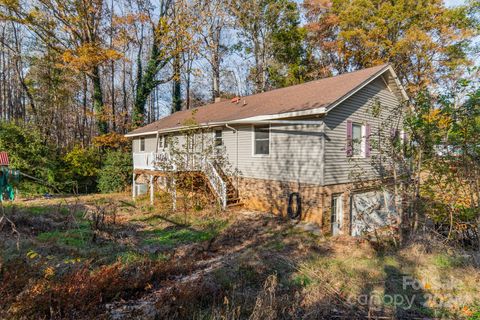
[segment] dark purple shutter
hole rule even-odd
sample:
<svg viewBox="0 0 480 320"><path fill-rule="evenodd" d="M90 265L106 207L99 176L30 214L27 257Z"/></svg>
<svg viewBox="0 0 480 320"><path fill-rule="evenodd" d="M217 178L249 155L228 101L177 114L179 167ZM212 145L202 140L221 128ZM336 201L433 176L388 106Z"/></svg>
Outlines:
<svg viewBox="0 0 480 320"><path fill-rule="evenodd" d="M370 137L371 135L371 129L370 124L366 124L366 128L365 147L365 155L366 157L370 157L371 149Z"/></svg>
<svg viewBox="0 0 480 320"><path fill-rule="evenodd" d="M352 121L348 120L347 121L347 144L346 155L349 157L353 156L353 136L352 138L353 126Z"/></svg>

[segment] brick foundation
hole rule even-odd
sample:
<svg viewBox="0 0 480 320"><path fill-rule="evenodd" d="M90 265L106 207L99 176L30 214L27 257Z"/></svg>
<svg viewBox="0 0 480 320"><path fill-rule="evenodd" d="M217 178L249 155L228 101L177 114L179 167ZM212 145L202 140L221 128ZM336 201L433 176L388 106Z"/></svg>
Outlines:
<svg viewBox="0 0 480 320"><path fill-rule="evenodd" d="M289 196L292 192L297 192L301 195L302 211L301 220L317 223L321 227L324 234L331 234L331 229L330 223L331 211L332 195L342 194L343 204L343 221L341 234L349 234L350 230L350 195L353 185L351 184L341 184L329 186L322 186L289 182L248 178L239 178L238 182L238 187L241 198L246 207L250 209L270 212L282 216L287 217L287 212Z"/></svg>
<svg viewBox="0 0 480 320"><path fill-rule="evenodd" d="M316 223L321 227L323 235L331 235L331 215L332 197L336 195L342 195L343 215L343 222L339 235L350 235L350 208L351 196L353 191L365 190L375 188L379 181L373 181L357 185L352 183L323 186L309 184L250 178L238 177L231 177L231 181L237 186L241 200L245 207L253 210L264 211L279 215L284 217L288 216L287 212L290 193L297 192L300 194L302 207L301 220ZM136 179L137 183L149 183L149 173L142 172L137 174ZM165 177L159 176L153 182L158 186L165 186Z"/></svg>

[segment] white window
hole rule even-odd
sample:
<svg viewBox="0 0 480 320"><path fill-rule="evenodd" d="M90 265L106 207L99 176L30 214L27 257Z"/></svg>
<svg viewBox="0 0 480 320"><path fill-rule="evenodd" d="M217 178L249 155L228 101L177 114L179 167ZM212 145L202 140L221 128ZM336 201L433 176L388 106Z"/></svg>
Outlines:
<svg viewBox="0 0 480 320"><path fill-rule="evenodd" d="M331 216L331 221L332 235L338 235L342 227L343 213L343 209L342 204L343 204L341 195L334 195L333 197L332 195Z"/></svg>
<svg viewBox="0 0 480 320"><path fill-rule="evenodd" d="M253 151L254 155L269 155L270 151L270 126L268 125L255 125L254 128L254 141Z"/></svg>
<svg viewBox="0 0 480 320"><path fill-rule="evenodd" d="M223 145L223 133L221 129L217 129L219 130L215 130L215 134L214 139L215 139L214 144L215 142L215 147L219 147Z"/></svg>
<svg viewBox="0 0 480 320"><path fill-rule="evenodd" d="M193 152L193 149L195 145L195 134L191 134L187 135L187 149L189 152Z"/></svg>
<svg viewBox="0 0 480 320"><path fill-rule="evenodd" d="M363 130L363 126L360 124L356 123L352 124L352 150L353 156L362 156L363 154L363 149L362 145L364 144L363 139L364 141Z"/></svg>
<svg viewBox="0 0 480 320"><path fill-rule="evenodd" d="M368 157L366 150L371 147L367 145L367 126L359 123L352 123L351 150L351 155L355 157Z"/></svg>
<svg viewBox="0 0 480 320"><path fill-rule="evenodd" d="M140 152L144 152L145 150L145 138L141 137L143 138L140 138L140 142L139 149Z"/></svg>
<svg viewBox="0 0 480 320"><path fill-rule="evenodd" d="M160 149L164 148L164 136L159 136L158 139L158 149Z"/></svg>

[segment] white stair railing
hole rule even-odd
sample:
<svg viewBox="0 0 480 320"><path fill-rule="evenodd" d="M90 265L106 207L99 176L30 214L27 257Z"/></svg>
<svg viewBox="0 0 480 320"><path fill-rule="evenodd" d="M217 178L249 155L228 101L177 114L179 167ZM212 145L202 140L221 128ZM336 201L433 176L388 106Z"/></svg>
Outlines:
<svg viewBox="0 0 480 320"><path fill-rule="evenodd" d="M221 203L222 209L225 209L227 205L227 187L225 182L211 161L206 158L208 157L203 157L201 161L202 172L205 174L218 197Z"/></svg>
<svg viewBox="0 0 480 320"><path fill-rule="evenodd" d="M205 156L198 153L188 153L180 154L177 163L173 158L169 151L162 151L161 152L137 153L133 154L135 168L139 169L143 169L163 171L200 171L204 173L218 198L223 209L225 209L227 204L227 185L211 161Z"/></svg>

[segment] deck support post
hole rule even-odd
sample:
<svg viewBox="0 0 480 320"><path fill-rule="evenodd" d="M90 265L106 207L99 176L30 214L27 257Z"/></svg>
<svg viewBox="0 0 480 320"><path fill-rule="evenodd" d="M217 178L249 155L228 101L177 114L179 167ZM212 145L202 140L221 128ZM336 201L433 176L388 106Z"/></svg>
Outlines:
<svg viewBox="0 0 480 320"><path fill-rule="evenodd" d="M154 203L154 176L152 175L150 175L150 205L153 205Z"/></svg>
<svg viewBox="0 0 480 320"><path fill-rule="evenodd" d="M133 177L132 180L132 197L134 201L136 197L136 175L134 172L132 176Z"/></svg>
<svg viewBox="0 0 480 320"><path fill-rule="evenodd" d="M172 210L175 211L176 209L177 200L176 189L176 181L174 177L172 177L171 185L172 197Z"/></svg>

